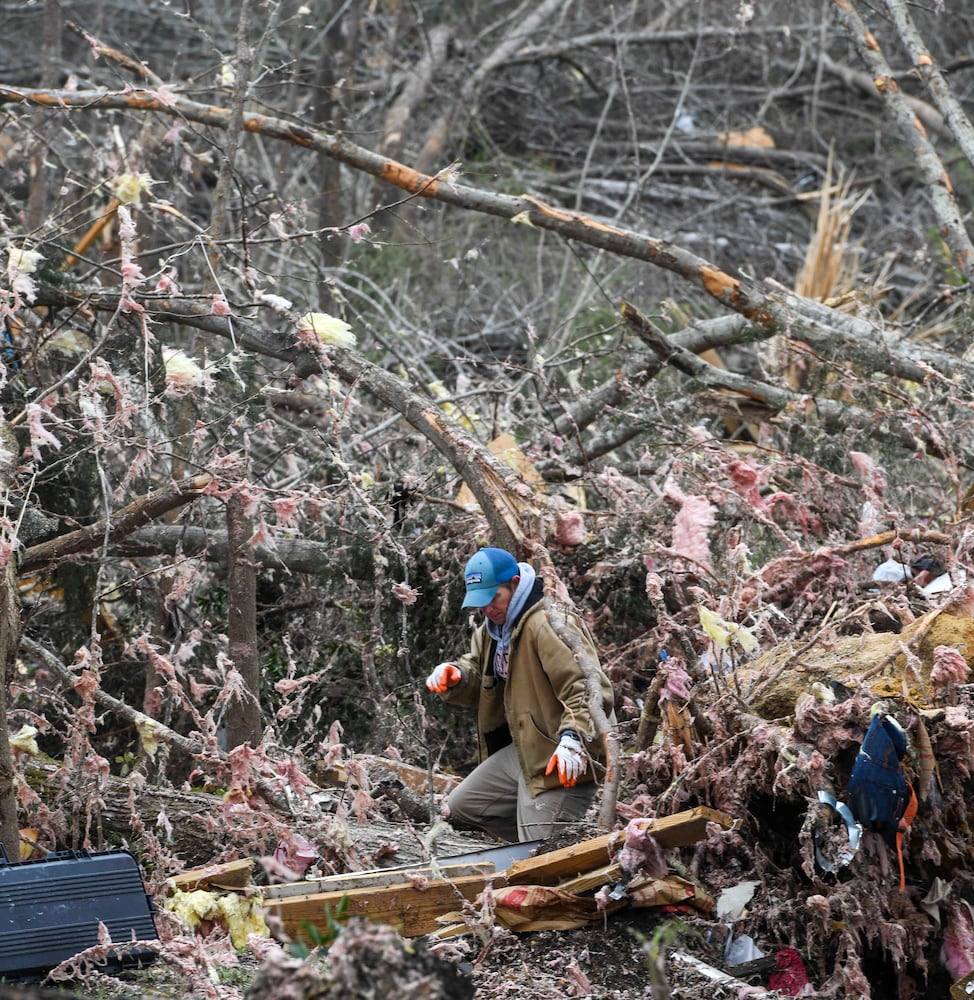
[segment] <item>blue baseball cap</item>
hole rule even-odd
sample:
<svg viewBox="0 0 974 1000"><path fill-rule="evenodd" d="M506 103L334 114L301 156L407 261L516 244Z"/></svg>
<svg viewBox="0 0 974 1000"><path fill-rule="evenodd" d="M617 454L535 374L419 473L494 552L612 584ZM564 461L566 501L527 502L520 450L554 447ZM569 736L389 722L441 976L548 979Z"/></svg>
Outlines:
<svg viewBox="0 0 974 1000"><path fill-rule="evenodd" d="M482 548L468 560L464 573L466 588L466 594L462 607L482 608L489 604L493 599L499 584L507 582L520 575L519 567L515 558L506 550L495 548Z"/></svg>

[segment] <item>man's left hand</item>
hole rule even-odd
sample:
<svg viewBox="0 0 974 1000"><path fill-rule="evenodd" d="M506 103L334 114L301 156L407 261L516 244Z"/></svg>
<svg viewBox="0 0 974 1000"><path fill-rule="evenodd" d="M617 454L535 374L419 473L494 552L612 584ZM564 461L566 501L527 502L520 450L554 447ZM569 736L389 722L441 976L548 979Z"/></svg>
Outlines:
<svg viewBox="0 0 974 1000"><path fill-rule="evenodd" d="M583 746L576 733L566 730L562 735L558 746L550 758L545 774L550 774L557 768L560 782L564 787L569 788L575 786L579 777L584 773L587 767L587 762Z"/></svg>

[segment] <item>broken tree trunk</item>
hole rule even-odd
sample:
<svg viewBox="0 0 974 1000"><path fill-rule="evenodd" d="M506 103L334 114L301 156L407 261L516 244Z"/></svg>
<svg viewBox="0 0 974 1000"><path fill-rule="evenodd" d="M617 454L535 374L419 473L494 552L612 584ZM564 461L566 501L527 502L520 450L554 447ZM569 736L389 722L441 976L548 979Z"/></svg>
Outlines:
<svg viewBox="0 0 974 1000"><path fill-rule="evenodd" d="M240 685L235 685L228 701L225 718L227 748L231 750L248 743L255 748L258 744L262 733L260 700L260 668L257 641L256 608L256 571L254 549L251 539L254 533L253 519L246 512L244 499L236 490L228 497L226 509L228 550L228 646L229 658L240 678Z"/></svg>
<svg viewBox="0 0 974 1000"><path fill-rule="evenodd" d="M133 811L132 786L128 778L109 777L100 793L103 801L101 827L108 841L124 840L137 855L141 850L146 818L164 815L168 826L150 831L154 836L167 842L167 847L188 866L205 866L224 856L241 853L235 846L235 836L240 832L221 795L149 785L140 785L137 795L137 811ZM307 818L309 835L313 825L323 836L313 845L323 854L338 844L346 846L348 870L380 864L401 866L425 861L429 851L420 834L404 836L404 824L375 819L362 823L327 815ZM50 809L66 791L55 777L60 768L57 762L45 757L29 757L22 764L23 779ZM438 851L461 854L484 847L484 841L471 834L446 832L437 839ZM61 849L70 845L45 841L42 830L40 845L44 850ZM282 814L278 818L290 826L296 825L293 816ZM274 849L271 837L266 845L268 852ZM14 850L18 849L18 837L15 831Z"/></svg>
<svg viewBox="0 0 974 1000"><path fill-rule="evenodd" d="M20 615L20 606L13 561L9 559L0 571L0 838L9 858L16 860L19 855L19 840L17 816L17 802L14 783L14 768L7 724L6 697L10 669L13 663L20 637L21 622Z"/></svg>
<svg viewBox="0 0 974 1000"><path fill-rule="evenodd" d="M109 542L113 542L160 517L164 514L199 497L212 479L208 474L188 478L139 498L113 514L108 522L102 520L30 547L23 552L18 562L18 570L22 573L42 568L70 556L93 551Z"/></svg>
<svg viewBox="0 0 974 1000"><path fill-rule="evenodd" d="M8 857L15 860L19 857L19 838L17 816L17 801L14 782L15 772L9 738L6 705L6 693L21 634L20 600L17 585L15 565L12 555L15 546L11 545L0 569L0 841L6 849ZM5 427L2 433L2 451L10 456L17 455L18 450L11 431ZM5 485L9 482L12 471L6 461L0 472Z"/></svg>
<svg viewBox="0 0 974 1000"><path fill-rule="evenodd" d="M110 777L101 792L103 804L100 815L100 828L108 841L122 840L138 853L142 837L145 818L165 815L168 824L167 831L153 830L158 839L167 839L171 851L189 864L203 864L211 860L230 839L218 829L228 823L220 820L222 800L220 796L202 792L184 792L177 789L146 785L139 788L137 812L133 809L132 785L126 778ZM45 757L30 757L22 764L23 779L47 807L53 808L66 791L56 776L61 769L57 762ZM52 842L41 829L38 845L45 851L65 849L73 845ZM95 849L102 849L106 845L96 844Z"/></svg>

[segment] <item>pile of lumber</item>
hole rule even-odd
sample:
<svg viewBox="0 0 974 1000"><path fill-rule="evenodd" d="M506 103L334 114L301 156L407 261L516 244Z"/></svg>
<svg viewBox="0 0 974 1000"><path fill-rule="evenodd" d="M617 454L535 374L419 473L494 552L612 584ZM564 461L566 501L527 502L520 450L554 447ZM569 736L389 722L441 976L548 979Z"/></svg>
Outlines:
<svg viewBox="0 0 974 1000"><path fill-rule="evenodd" d="M416 865L323 877L261 887L262 905L269 927L293 940L326 939L335 921L356 917L388 925L407 938L430 934L446 937L469 929L463 918L464 903L477 903L485 890L495 894L495 918L515 930L574 927L628 906L672 904L679 901L706 911L712 901L684 879L651 879L623 869L616 856L626 841L627 831L617 831L536 856L522 857L498 869L498 859L516 858L520 844ZM706 837L711 823L726 831L736 826L728 814L701 806L664 818L635 820L641 837L651 836L662 850L687 846ZM218 888L234 892L253 892L257 888L250 884L250 859L181 874L169 882L172 891ZM616 889L608 906L598 904L593 894L607 887Z"/></svg>

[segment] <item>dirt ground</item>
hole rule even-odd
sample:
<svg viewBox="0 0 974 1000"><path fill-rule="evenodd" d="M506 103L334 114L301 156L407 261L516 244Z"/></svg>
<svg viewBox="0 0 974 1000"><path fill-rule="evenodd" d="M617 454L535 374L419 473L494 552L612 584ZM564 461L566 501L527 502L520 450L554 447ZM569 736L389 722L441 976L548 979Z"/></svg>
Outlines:
<svg viewBox="0 0 974 1000"><path fill-rule="evenodd" d="M479 953L454 961L476 1000L559 1000L570 997L594 997L617 1000L670 996L675 1000L733 997L736 993L711 982L671 959L666 962L665 979L653 965L653 941L660 936L672 939L674 925L668 918L646 911L635 911L630 915L584 929L516 934L500 929ZM145 969L95 977L85 983L59 991L34 985L0 985L0 1000L64 1000L73 996L109 1000L163 1000L206 995L196 990L188 994L182 975L162 962ZM218 969L216 986L223 996L249 996L260 964L253 956L241 955L238 967ZM697 958L702 952L699 932L687 924ZM361 1000L380 994L362 993L355 997L345 992L343 1000ZM450 993L430 994L445 999ZM310 998L312 993L294 995Z"/></svg>
<svg viewBox="0 0 974 1000"><path fill-rule="evenodd" d="M486 942L469 936L452 940L432 949L459 971L456 979L441 973L428 992L410 992L408 974L389 963L375 973L375 989L326 989L324 993L293 975L287 991L260 981L261 962L251 954L241 953L233 966L215 966L210 986L190 989L179 971L161 960L142 970L128 970L112 975L95 974L85 982L56 989L36 984L0 984L0 1000L92 1000L174 1000L185 997L255 998L292 997L296 1000L322 1000L341 996L345 1000L367 1000L387 996L383 984L401 975L402 997L421 996L442 1000L556 1000L590 997L606 1000L634 1000L651 997L655 1000L717 1000L739 996L741 985L761 986L765 972L740 979L733 988L713 981L673 956L684 952L715 967L720 965L719 949L714 946L710 922L648 910L631 910L582 929L518 934L496 927ZM363 963L359 972L367 981L372 973Z"/></svg>

